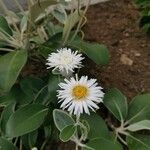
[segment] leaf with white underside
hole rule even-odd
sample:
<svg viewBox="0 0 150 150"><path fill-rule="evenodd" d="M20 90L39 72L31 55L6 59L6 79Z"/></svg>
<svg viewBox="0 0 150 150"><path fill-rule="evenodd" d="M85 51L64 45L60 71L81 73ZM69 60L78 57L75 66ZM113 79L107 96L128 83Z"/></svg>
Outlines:
<svg viewBox="0 0 150 150"><path fill-rule="evenodd" d="M64 111L63 110L55 109L53 112L53 114L54 122L57 128L61 131L66 127L69 125L74 125L75 123L75 122L71 116Z"/></svg>
<svg viewBox="0 0 150 150"><path fill-rule="evenodd" d="M30 13L31 20L34 21L38 18L41 13L45 13L45 9L52 5L53 5L57 4L57 0L42 0L44 1L37 2L32 6L31 6L29 11Z"/></svg>
<svg viewBox="0 0 150 150"><path fill-rule="evenodd" d="M142 120L144 121L137 122L128 126L126 129L133 132L141 130L150 130L150 120Z"/></svg>

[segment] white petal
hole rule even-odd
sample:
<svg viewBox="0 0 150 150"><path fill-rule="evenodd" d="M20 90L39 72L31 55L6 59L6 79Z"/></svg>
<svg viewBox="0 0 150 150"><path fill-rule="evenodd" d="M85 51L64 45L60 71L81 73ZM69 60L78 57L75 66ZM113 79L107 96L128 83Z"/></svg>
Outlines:
<svg viewBox="0 0 150 150"><path fill-rule="evenodd" d="M97 109L99 109L99 108L93 101L89 100L87 100L87 103L91 106Z"/></svg>
<svg viewBox="0 0 150 150"><path fill-rule="evenodd" d="M89 110L85 101L83 101L83 105L84 109L85 112L90 115L90 114Z"/></svg>

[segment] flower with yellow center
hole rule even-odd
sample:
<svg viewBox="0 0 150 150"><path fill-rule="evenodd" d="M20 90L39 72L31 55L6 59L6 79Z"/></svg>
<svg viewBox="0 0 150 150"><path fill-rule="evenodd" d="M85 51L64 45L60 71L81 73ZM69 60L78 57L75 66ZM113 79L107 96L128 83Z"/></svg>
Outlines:
<svg viewBox="0 0 150 150"><path fill-rule="evenodd" d="M63 76L69 76L73 73L75 68L81 68L82 66L81 62L84 58L83 59L82 54L78 54L78 51L72 51L71 49L63 48L59 50L58 49L56 53L51 53L48 58L47 61L49 61L45 64L48 65L47 69L51 68L55 68L53 69L56 70L60 72Z"/></svg>
<svg viewBox="0 0 150 150"><path fill-rule="evenodd" d="M87 76L82 76L79 80L77 76L75 77L77 78L70 78L70 80L66 79L65 78L65 83L60 83L59 86L62 89L58 90L58 98L60 103L61 101L61 106L59 106L63 109L66 109L72 114L80 116L83 112L90 114L90 110L94 111L99 108L97 104L101 102L104 95L104 94L102 91L102 87L98 86L97 80L95 79L89 79L89 81Z"/></svg>

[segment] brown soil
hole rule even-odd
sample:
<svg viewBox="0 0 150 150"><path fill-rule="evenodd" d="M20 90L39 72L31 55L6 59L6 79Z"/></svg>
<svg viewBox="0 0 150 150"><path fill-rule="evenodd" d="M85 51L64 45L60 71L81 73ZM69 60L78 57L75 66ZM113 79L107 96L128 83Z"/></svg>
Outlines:
<svg viewBox="0 0 150 150"><path fill-rule="evenodd" d="M109 48L110 56L110 61L109 65L104 67L97 66L96 67L94 63L88 62L86 67L88 71L84 73L89 73L100 81L100 82L105 88L116 87L120 89L126 96L130 98L136 95L141 93L150 92L150 49L150 38L139 29L138 26L139 16L140 18L139 12L130 0L112 0L105 3L91 6L87 14L88 22L85 28L86 40L93 41L104 44Z"/></svg>
<svg viewBox="0 0 150 150"><path fill-rule="evenodd" d="M87 74L98 79L98 80L105 89L112 87L116 87L122 91L129 99L140 93L150 92L150 48L150 38L139 29L138 26L139 16L140 18L139 12L130 0L112 0L102 4L98 4L90 7L87 14L88 22L84 29L85 35L85 39L89 41L96 42L104 44L109 48L110 56L110 62L108 66L102 67L96 65L90 61L87 62L85 66L84 74ZM74 148L71 143L67 144L61 143L59 150L73 150Z"/></svg>

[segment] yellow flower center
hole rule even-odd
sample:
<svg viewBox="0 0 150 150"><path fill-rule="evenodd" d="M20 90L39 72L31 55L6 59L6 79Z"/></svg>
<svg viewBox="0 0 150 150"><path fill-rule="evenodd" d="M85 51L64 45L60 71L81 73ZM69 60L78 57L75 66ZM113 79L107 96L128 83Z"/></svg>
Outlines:
<svg viewBox="0 0 150 150"><path fill-rule="evenodd" d="M88 89L87 91L87 88L84 86L78 85L74 87L73 90L73 96L77 99L81 99L85 97L86 97Z"/></svg>

